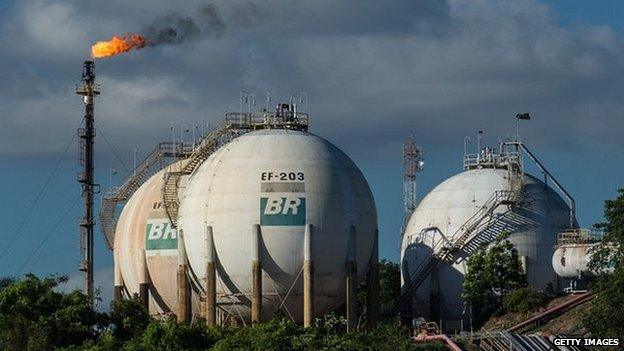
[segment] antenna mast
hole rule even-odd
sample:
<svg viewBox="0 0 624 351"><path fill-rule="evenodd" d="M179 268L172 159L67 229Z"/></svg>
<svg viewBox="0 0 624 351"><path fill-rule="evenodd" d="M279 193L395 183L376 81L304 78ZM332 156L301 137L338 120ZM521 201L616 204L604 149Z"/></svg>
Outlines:
<svg viewBox="0 0 624 351"><path fill-rule="evenodd" d="M83 166L83 170L78 176L78 181L81 186L81 193L84 200L84 216L79 219L79 230L81 257L79 264L79 270L85 273L84 281L85 285L84 291L87 296L89 302L93 304L94 293L93 264L94 240L93 241L94 219L93 212L94 194L99 191L99 185L94 183L94 152L93 152L95 133L94 122L94 97L100 94L99 87L95 82L94 60L85 60L83 66L81 83L76 88L76 94L83 96L85 111L83 122L83 127L78 129L79 145L79 161L81 166Z"/></svg>
<svg viewBox="0 0 624 351"><path fill-rule="evenodd" d="M417 204L417 188L416 175L423 170L424 162L421 148L416 145L412 136L410 136L405 140L403 150L404 179L403 182L404 184L403 193L404 213L403 232L405 231L409 217L415 209Z"/></svg>

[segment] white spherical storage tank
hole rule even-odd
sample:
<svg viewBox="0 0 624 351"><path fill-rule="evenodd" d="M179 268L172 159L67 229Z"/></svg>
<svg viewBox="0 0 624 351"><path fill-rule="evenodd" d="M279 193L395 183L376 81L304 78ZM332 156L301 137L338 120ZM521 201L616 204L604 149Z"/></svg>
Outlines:
<svg viewBox="0 0 624 351"><path fill-rule="evenodd" d="M245 323L249 322L252 285L252 260L256 259L254 228L260 227L258 250L262 268L262 320L268 320L280 308L297 322L302 321L302 269L304 258L304 235L306 226L312 227L311 254L314 265L314 315L321 315L339 306L344 302L348 247L353 244L358 277L362 278L366 274L373 255L377 224L376 209L370 188L361 172L348 156L326 140L304 131L281 129L262 129L245 134L224 145L208 158L190 177L181 202L178 219L178 227L182 232L193 283L203 291L206 287L205 282L207 249L206 238L207 226L212 228L217 267L216 289L217 307ZM351 227L356 231L350 236Z"/></svg>
<svg viewBox="0 0 624 351"><path fill-rule="evenodd" d="M147 283L149 294L149 309L152 314L169 314L175 311L177 301L176 278L176 272L178 265L177 244L178 240L177 231L171 225L162 205L162 190L165 172L175 166L174 164L156 173L140 186L124 206L116 228L114 244L114 259L115 265L121 275L126 295L140 294L140 283ZM196 300L193 305L198 310L198 304Z"/></svg>
<svg viewBox="0 0 624 351"><path fill-rule="evenodd" d="M411 305L416 315L442 323L442 328L449 330L460 330L463 322L469 321L469 310L461 298L462 284L469 256L482 245L492 241L503 232L509 233L509 239L517 249L526 272L529 284L540 289L557 286L557 280L551 261L558 232L570 226L570 208L557 193L543 182L527 174L499 166L469 169L446 180L437 186L424 197L410 217L403 236L401 254L402 285L407 284L423 262L430 258L435 249L460 237L476 218L484 218L455 253L451 262L439 261L411 294ZM494 200L513 194L521 194L512 201ZM514 188L514 180L521 185L521 192Z"/></svg>

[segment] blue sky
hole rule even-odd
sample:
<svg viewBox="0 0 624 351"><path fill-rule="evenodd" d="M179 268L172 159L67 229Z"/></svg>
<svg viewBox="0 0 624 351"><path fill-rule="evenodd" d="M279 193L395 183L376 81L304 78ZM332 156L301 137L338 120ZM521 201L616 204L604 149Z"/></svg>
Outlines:
<svg viewBox="0 0 624 351"><path fill-rule="evenodd" d="M221 38L201 38L178 45L165 45L98 62L97 69L103 93L98 105L97 180L104 189L109 186L109 169L115 166L119 171L113 182L120 182L125 171L103 139L105 135L126 165L132 165L132 150L137 145L140 158L158 141L169 140L170 123L192 125L194 121L216 120L225 111L237 109L240 90L254 91L260 97L269 89L275 99L306 91L310 97L311 130L339 146L360 166L374 193L379 213L381 258L398 260L402 212L402 176L401 143L411 132L425 153L426 166L418 181L420 196L460 170L464 136L482 128L490 145L515 128L514 113L529 111L534 118L521 127L525 140L577 200L579 222L586 227L601 220L603 200L614 197L618 187L624 186L623 119L624 44L621 23L624 6L620 1L587 2L583 1L394 1L380 9L375 1L320 1L295 4L270 0L257 2L257 9L243 21L235 15L239 9L227 2L216 2L227 20L227 30ZM155 18L172 11L192 14L201 1L193 1L175 6L164 1L124 3L118 0L97 4L69 1L0 1L0 43L6 49L0 57L0 123L4 131L0 146L0 192L3 204L0 219L6 228L0 236L4 245L16 238L0 259L3 275L59 273L77 277L78 246L76 221L80 214L80 202L63 217L78 196L76 147L73 143L28 217L27 213L58 161L80 122L83 104L72 92L90 43L121 33L141 30ZM98 232L96 246L96 274L107 295L112 279L112 257ZM287 23L272 20L292 16Z"/></svg>

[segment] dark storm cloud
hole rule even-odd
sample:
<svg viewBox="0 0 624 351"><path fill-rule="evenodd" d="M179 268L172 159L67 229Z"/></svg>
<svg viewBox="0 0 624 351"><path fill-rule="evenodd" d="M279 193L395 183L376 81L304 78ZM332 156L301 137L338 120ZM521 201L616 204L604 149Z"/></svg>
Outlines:
<svg viewBox="0 0 624 351"><path fill-rule="evenodd" d="M130 4L118 0L102 3L41 0L15 2L4 16L0 36L6 55L0 58L0 91L11 91L1 97L0 120L14 132L0 141L0 153L41 152L58 149L60 137L75 127L67 116L79 116L81 105L71 93L82 60L92 41L148 27L154 42L172 44L126 54L96 64L103 91L97 108L100 126L119 141L119 147L130 149L137 143L148 149L159 138L167 137L170 122L189 124L237 108L240 90L254 91L259 98L269 89L275 99L307 91L316 132L361 151L359 140L366 140L370 150L381 150L402 140L407 130L413 130L420 141L434 148L460 144L464 135L485 127L490 135L500 135L513 128L513 117L517 111L530 111L535 117L525 128L540 142L575 146L580 140L599 141L604 145L623 146L616 130L624 127L617 117L624 112L624 92L619 88L624 69L622 40L607 26L559 26L547 6L531 0L509 2L487 1L376 1L372 0L316 1L226 1L175 3L164 1L136 1ZM48 131L36 145L17 146L34 124ZM23 77L38 77L34 94L24 87Z"/></svg>

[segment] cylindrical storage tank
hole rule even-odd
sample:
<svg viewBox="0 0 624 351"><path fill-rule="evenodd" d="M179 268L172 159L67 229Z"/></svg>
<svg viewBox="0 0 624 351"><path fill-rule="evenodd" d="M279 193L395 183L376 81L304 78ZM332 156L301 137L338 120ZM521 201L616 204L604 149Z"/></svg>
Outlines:
<svg viewBox="0 0 624 351"><path fill-rule="evenodd" d="M556 274L563 278L576 279L581 278L582 275L594 275L588 268L589 261L591 260L592 250L598 243L592 243L590 244L568 244L559 246L555 251L552 257L552 266Z"/></svg>
<svg viewBox="0 0 624 351"><path fill-rule="evenodd" d="M515 206L500 204L493 212L473 233L474 237L466 242L464 247L458 252L454 263L440 262L412 295L416 314L441 322L446 330L460 329L463 321L469 321L469 310L464 305L461 297L462 285L468 258L480 245L490 242L503 232L510 233L509 240L515 245L526 271L529 284L542 290L550 285L555 289L557 280L551 264L551 259L558 232L570 226L569 208L560 196L544 183L528 174L521 174L501 168L478 168L465 171L448 179L436 187L424 197L409 219L403 238L401 256L402 285L406 283L421 264L432 254L433 248L445 241L461 235L465 223L470 222L489 199L498 191L511 191L512 181L522 179L523 187L522 194Z"/></svg>
<svg viewBox="0 0 624 351"><path fill-rule="evenodd" d="M324 139L303 131L280 129L266 129L248 133L223 146L206 160L191 176L179 212L179 229L183 230L189 264L196 280L205 290L206 258L206 226L212 226L217 266L217 306L242 321L249 322L252 286L252 261L255 255L254 228L260 224L259 258L262 270L262 320L268 320L282 306L285 314L300 322L303 314L303 283L304 235L306 224L312 225L312 259L314 266L314 315L323 314L341 305L344 301L349 231L351 226L355 226L355 247L358 277L362 278L367 271L373 248L377 222L375 204L367 182L358 168L342 151Z"/></svg>
<svg viewBox="0 0 624 351"><path fill-rule="evenodd" d="M116 229L114 244L114 255L115 265L119 266L127 295L139 294L139 285L143 279L145 264L147 265L150 298L149 303L149 309L152 314L167 314L174 313L177 305L176 272L178 266L177 241L177 231L171 225L163 206L162 199L162 191L165 172L175 167L179 167L180 163L176 163L158 172L139 187L127 202L120 215ZM199 303L197 299L193 302L195 313L199 310Z"/></svg>

